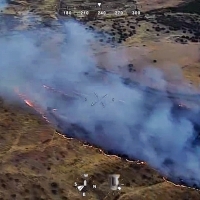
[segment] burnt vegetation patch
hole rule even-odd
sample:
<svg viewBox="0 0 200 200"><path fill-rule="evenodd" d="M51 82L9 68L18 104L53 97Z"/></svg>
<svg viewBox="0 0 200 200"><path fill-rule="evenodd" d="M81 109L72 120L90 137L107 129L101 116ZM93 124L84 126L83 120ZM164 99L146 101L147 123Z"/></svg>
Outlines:
<svg viewBox="0 0 200 200"><path fill-rule="evenodd" d="M200 28L199 30L200 24L200 1L198 0L194 0L189 2L187 1L178 5L179 6L173 7L163 8L151 10L143 14L151 15L155 15L155 18L153 22L155 31L157 32L170 34L171 32L176 31L181 31L180 37L176 38L175 37L175 42L180 42L178 43L186 44L188 40L189 41L195 43L200 42ZM149 20L142 16L137 20L144 21ZM165 30L164 27L160 27L160 25L162 25L166 26Z"/></svg>
<svg viewBox="0 0 200 200"><path fill-rule="evenodd" d="M150 14L163 13L169 12L176 13L183 13L196 14L200 15L200 1L198 0L195 0L191 1L186 1L174 7L162 8L158 9L154 9L150 11L146 12L146 13Z"/></svg>
<svg viewBox="0 0 200 200"><path fill-rule="evenodd" d="M168 26L170 31L176 31L181 30L187 33L191 34L197 38L195 39L200 39L200 28L199 30L200 24L200 16L184 15L185 14L173 15L170 14L165 17L159 15L156 17L157 23L163 24L166 26Z"/></svg>
<svg viewBox="0 0 200 200"><path fill-rule="evenodd" d="M178 6L176 7L172 7L168 8L169 11L174 12L178 12L187 13L196 14L200 15L200 1L198 0L194 0L189 2L186 1L186 3L182 3Z"/></svg>

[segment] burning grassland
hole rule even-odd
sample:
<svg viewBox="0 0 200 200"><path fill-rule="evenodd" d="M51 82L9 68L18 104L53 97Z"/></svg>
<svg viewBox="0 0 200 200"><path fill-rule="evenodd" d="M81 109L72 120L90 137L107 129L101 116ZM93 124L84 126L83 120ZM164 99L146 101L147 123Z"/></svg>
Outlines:
<svg viewBox="0 0 200 200"><path fill-rule="evenodd" d="M0 87L0 92L4 99L11 101L18 101L19 96L27 105L32 107L57 129L68 137L73 137L95 146L107 152L131 159L136 159L143 160L169 178L176 182L180 179L183 180L185 185L193 187L199 187L200 183L199 170L200 165L199 158L200 155L198 142L199 128L199 106L191 109L182 109L174 103L174 100L193 102L199 104L199 94L188 94L185 88L179 89L179 93L170 93L167 89L167 83L161 71L148 67L147 74L161 86L162 90L157 90L127 79L122 79L120 75L104 72L105 82L100 75L103 72L97 67L97 61L93 55L91 47L88 43L88 39L94 41L95 32L86 30L83 25L69 21L66 21L61 28L65 34L65 42L57 44L55 49L50 40L55 33L51 28L47 28L27 31L22 32L18 35L12 35L0 38L1 47L0 52L0 57L3 58L0 64L0 68L1 72L0 77L1 82ZM119 62L126 64L126 59L120 55L111 54L107 56L108 63L117 66ZM59 170L63 173L70 173L70 169L67 169L61 165ZM67 163L70 165L76 164L77 160ZM44 144L49 144L50 138L45 140ZM48 170L52 172L55 170L55 165L53 170L47 166ZM44 34L48 40L43 41ZM59 161L51 160L51 164ZM16 144L20 141L18 137ZM38 173L38 168L35 173Z"/></svg>
<svg viewBox="0 0 200 200"><path fill-rule="evenodd" d="M96 145L99 149L103 148L103 152L107 155L116 155L120 158L127 160L125 161L137 160L139 156L130 156L129 154L121 152L120 150L116 149L108 148L112 147L113 143L104 132L103 125L100 123L95 126L96 140L97 138L98 142L94 142L89 135L93 134L83 127L76 123L69 123L70 119L62 113L60 116L60 109L48 107L43 113L47 113L45 115L39 110L35 107L33 103L25 99L23 99L28 106L32 107L40 113L46 121L56 125L57 132L65 135L69 138L77 138L86 144L87 147L90 147L90 145ZM173 106L171 112L176 120L180 120L183 115L187 115L193 124L196 133L194 136L193 141L191 141L194 148L199 145L199 139L200 127L197 121L199 114L194 112L191 107L189 108L184 105L176 103L176 94L171 93L168 97L166 94L162 98L165 102L167 98L172 98ZM76 92L73 94L80 94L77 96L71 96L64 93L53 88L46 86L42 86L46 89L53 93L61 100L58 105L63 105L62 100L65 103L69 103L72 99L75 101L77 97L82 97L82 100L85 99L84 95ZM168 179L180 185L184 185L196 188L199 186L196 184L191 185L184 181L181 177L177 177L173 175L173 172L168 174ZM148 92L148 87L146 92L148 99L152 99L151 95L153 95L156 100L159 96L164 95L161 91L149 88L153 91ZM169 157L164 160L163 166L168 168L172 170L176 167L176 163ZM147 113L154 110L154 105L149 104L146 109ZM134 131L140 131L141 126L142 125L138 124ZM155 95L159 95L156 98ZM162 170L159 171L162 173Z"/></svg>
<svg viewBox="0 0 200 200"><path fill-rule="evenodd" d="M180 100L197 101L198 105L198 94L191 95L172 93L164 90L165 84L160 73L155 73L156 79L163 82L163 90L161 91L141 85L130 80L121 79L118 75L104 71L104 78L108 79L106 83L102 81L101 75L101 70L95 67L95 60L90 60L83 51L87 47L87 43L83 42L82 46L79 49L79 43L75 42L75 44L66 43L66 46L71 45L73 47L63 52L64 48L63 45L59 55L61 59L57 62L61 65L56 65L56 59L48 56L48 52L42 52L42 47L34 46L30 39L24 41L32 50L31 54L26 53L30 60L23 57L17 57L22 68L15 72L5 69L5 73L9 73L12 78L10 83L6 85L7 81L7 76L2 77L3 82L5 87L23 99L26 104L32 107L44 117L49 122L63 134L67 136L79 139L103 149L110 154L114 154L131 159L140 159L146 161L162 173L167 176L176 181L184 179L184 184L192 186L199 185L198 180L193 177L193 169L190 168L190 162L186 163L186 171L191 170L188 178L178 167L183 158L180 150L188 155L187 159L194 159L189 155L195 151L195 156L198 155L198 145L195 145L199 134L198 110L192 110L182 109L173 102L177 99ZM177 160L169 149L167 144L173 142L173 146L180 158ZM71 30L82 27L72 23L69 28L69 37L76 37ZM40 59L39 52L44 53L44 57ZM32 69L31 66L34 62L38 63ZM120 101L124 96L124 104ZM165 164L167 159L171 164ZM174 137L179 137L175 142ZM157 120L161 120L158 126ZM15 86L16 90L11 90ZM173 134L178 131L177 135ZM72 52L76 52L77 56ZM31 58L33 54L35 58ZM78 59L83 59L82 62ZM181 139L180 143L177 141ZM160 124L163 124L164 128Z"/></svg>
<svg viewBox="0 0 200 200"><path fill-rule="evenodd" d="M98 190L93 190L87 195L88 199L104 198L113 200L116 198L131 200L129 199L161 199L161 193L164 200L173 199L180 199L186 196L195 200L199 200L199 192L194 190L175 186L163 180L163 177L153 170L145 163L140 163L136 161L128 162L115 156L106 156L99 148L95 148L91 146L85 145L75 139L69 139L58 134L39 116L32 113L28 105L23 107L4 103L0 105L1 114L0 121L2 124L2 116L6 115L12 122L9 130L0 126L0 136L5 138L6 140L0 142L1 151L0 154L2 162L0 166L1 170L1 177L0 192L3 199L15 197L19 199L24 198L34 198L53 199L57 198L65 200L74 198L78 200L82 198L81 194L73 187L75 181L81 182L81 174L88 173L91 178L88 183L97 184ZM114 195L109 193L109 189L107 181L108 174L117 172L121 174L120 182L123 184L122 192ZM10 138L13 128L15 138ZM3 144L6 148L5 151L2 151Z"/></svg>

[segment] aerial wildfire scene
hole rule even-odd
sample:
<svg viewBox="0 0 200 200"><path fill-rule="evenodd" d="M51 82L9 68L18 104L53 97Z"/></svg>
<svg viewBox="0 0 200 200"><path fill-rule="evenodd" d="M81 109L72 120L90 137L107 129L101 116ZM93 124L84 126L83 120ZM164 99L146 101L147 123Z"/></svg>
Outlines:
<svg viewBox="0 0 200 200"><path fill-rule="evenodd" d="M87 28L87 23L69 18L51 19L51 25L42 26L42 17L28 11L20 17L10 20L11 15L1 14L0 16L8 25L12 27L12 20L17 23L19 28L23 20L32 25L27 28L21 28L0 32L0 94L2 101L14 105L22 105L23 109L32 109L35 116L41 116L44 123L53 128L59 137L64 136L64 141L70 139L79 141L81 145L87 148L99 149L104 157L116 157L128 163L136 161L142 165L147 165L157 171L163 178L165 182L177 185L174 187L184 187L196 189L200 189L200 91L197 85L191 85L189 80L185 79L180 65L174 62L175 68L180 70L173 70L173 65L168 72L182 80L175 83L170 82L164 70L159 67L157 61L143 60L142 56L137 56L138 52L144 52L145 44L129 51L129 47L118 42L113 39L111 47L99 44L96 39L109 40L109 34L100 35L94 28ZM3 11L9 7L6 1L1 2L0 7ZM61 197L43 197L39 199L61 199ZM130 62L130 56L137 57L135 62ZM94 48L101 49L101 52L94 52ZM122 195L115 199L127 199ZM4 195L0 189L0 199ZM69 196L65 199L76 199ZM0 135L3 130L0 125ZM35 133L29 133L32 138ZM15 196L11 198L22 199ZM103 199L101 196L95 199ZM2 114L2 119L6 116ZM20 6L20 3L15 5Z"/></svg>

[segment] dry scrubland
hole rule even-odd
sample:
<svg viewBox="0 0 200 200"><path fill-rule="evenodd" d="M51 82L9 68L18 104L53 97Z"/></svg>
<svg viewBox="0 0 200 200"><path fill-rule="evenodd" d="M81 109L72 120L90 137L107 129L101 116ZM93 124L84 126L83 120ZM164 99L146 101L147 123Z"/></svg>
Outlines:
<svg viewBox="0 0 200 200"><path fill-rule="evenodd" d="M100 150L85 146L81 143L75 140L69 140L56 133L52 127L26 105L22 107L18 105L9 104L2 100L0 102L0 152L1 162L0 167L1 171L0 184L0 199L5 200L15 199L19 200L23 199L60 200L75 200L82 199L81 195L73 186L75 180L82 184L81 174L87 173L91 176L89 182L97 185L97 189L93 190L91 189L86 199L140 200L144 199L150 200L193 199L191 200L199 199L200 195L199 191L187 188L176 186L163 180L162 176L146 165L134 162L130 162L114 157L104 155ZM177 72L183 70L184 77L188 80L191 85L199 85L200 78L199 61L199 47L198 38L192 38L195 31L191 32L192 28L175 28L158 15L153 20L137 20L131 16L126 18L90 21L85 24L90 28L100 32L104 29L107 33L111 33L114 41L118 43L118 48L114 50L118 52L122 51L126 52L129 62L134 64L134 71L130 73L125 65L126 75L131 76L136 72L140 72L145 65L149 63L164 70L169 82L181 83L183 81L181 77L174 76L174 69ZM29 10L43 17L37 22L47 25L51 18L57 19L56 10L58 2L54 0L34 1L19 1L15 0L3 13L2 17L13 16L19 19L24 15L25 11ZM100 35L97 39L97 43L93 44L94 52L97 56L102 67L107 67L107 63L102 61L110 50L114 51L111 42L112 38L107 41L103 41ZM139 2L142 6L141 10L146 12L155 9L178 5L181 1L164 1L152 0L150 4L149 1L143 0ZM121 181L124 185L121 192L112 194L108 189L107 174L116 172L120 173L122 178ZM195 19L195 23L199 23L200 19L198 14L181 14L177 23L183 23L184 19L190 20ZM27 22L22 25L15 26L14 23L10 28L18 30L27 28ZM167 16L172 18L178 15L172 13ZM4 23L5 32L10 30ZM110 69L116 66L109 66Z"/></svg>

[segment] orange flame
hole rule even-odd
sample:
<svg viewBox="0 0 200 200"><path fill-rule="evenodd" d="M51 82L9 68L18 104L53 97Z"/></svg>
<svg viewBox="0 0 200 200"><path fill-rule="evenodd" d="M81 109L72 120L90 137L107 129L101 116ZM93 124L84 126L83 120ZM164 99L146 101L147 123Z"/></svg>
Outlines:
<svg viewBox="0 0 200 200"><path fill-rule="evenodd" d="M28 99L24 94L20 93L18 88L15 88L15 91L20 98L29 106L35 110L37 112L49 123L51 123L49 121L40 107L35 105L34 103L29 100Z"/></svg>
<svg viewBox="0 0 200 200"><path fill-rule="evenodd" d="M24 100L27 105L31 107L34 107L32 103L28 100L24 99L26 100Z"/></svg>

